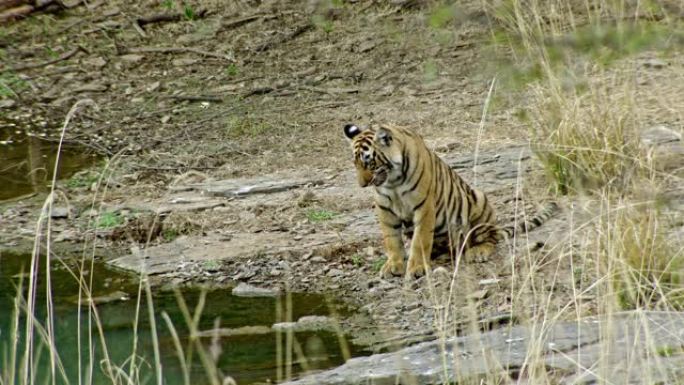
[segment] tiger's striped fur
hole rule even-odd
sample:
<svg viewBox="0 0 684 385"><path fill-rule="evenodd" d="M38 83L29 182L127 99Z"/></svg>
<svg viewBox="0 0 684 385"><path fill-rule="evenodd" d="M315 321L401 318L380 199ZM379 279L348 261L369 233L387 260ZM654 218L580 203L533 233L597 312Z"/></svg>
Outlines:
<svg viewBox="0 0 684 385"><path fill-rule="evenodd" d="M421 276L430 265L430 257L464 247L466 259L480 261L486 259L495 249L497 242L505 237L510 237L517 231L525 228L529 230L540 225L556 211L557 206L552 204L529 221L518 226L498 227L495 213L486 195L481 191L470 186L436 154L427 148L421 136L408 129L389 125L381 125L365 129L348 123L344 128L345 135L351 141L358 180L361 187L373 185L375 189L375 210L379 221L388 258L380 273L385 277L404 274L405 251L403 246L402 231L412 238L406 274L413 277Z"/></svg>

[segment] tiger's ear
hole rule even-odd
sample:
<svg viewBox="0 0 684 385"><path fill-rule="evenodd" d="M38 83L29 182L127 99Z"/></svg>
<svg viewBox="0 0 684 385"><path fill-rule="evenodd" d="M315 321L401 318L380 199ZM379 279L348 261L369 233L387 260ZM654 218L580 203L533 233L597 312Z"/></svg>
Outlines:
<svg viewBox="0 0 684 385"><path fill-rule="evenodd" d="M376 141L385 146L389 146L391 144L392 140L392 133L387 129L383 127L379 127L376 131L375 137Z"/></svg>
<svg viewBox="0 0 684 385"><path fill-rule="evenodd" d="M346 124L344 127L344 132L346 137L351 140L352 139L357 135L363 131L359 127L354 124Z"/></svg>

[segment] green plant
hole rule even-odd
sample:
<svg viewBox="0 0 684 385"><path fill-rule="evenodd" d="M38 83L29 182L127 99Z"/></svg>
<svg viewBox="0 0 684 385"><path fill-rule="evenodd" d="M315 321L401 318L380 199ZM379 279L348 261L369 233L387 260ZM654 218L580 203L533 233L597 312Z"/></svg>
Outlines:
<svg viewBox="0 0 684 385"><path fill-rule="evenodd" d="M54 50L50 47L46 47L45 50L50 58L54 58L52 59L59 57L59 54Z"/></svg>
<svg viewBox="0 0 684 385"><path fill-rule="evenodd" d="M433 28L444 28L450 22L454 19L455 15L455 10L453 5L442 5L436 9L429 15L428 22L429 26Z"/></svg>
<svg viewBox="0 0 684 385"><path fill-rule="evenodd" d="M334 25L332 21L327 19L320 15L315 15L312 19L314 25L318 28L322 30L327 34L331 33L334 29Z"/></svg>
<svg viewBox="0 0 684 385"><path fill-rule="evenodd" d="M277 129L268 122L260 121L247 116L248 117L229 117L227 123L227 131L229 137L254 137L277 132Z"/></svg>
<svg viewBox="0 0 684 385"><path fill-rule="evenodd" d="M180 233L177 229L171 228L164 228L161 233L162 237L165 241L170 242L176 239L180 234Z"/></svg>
<svg viewBox="0 0 684 385"><path fill-rule="evenodd" d="M663 357L672 357L672 356L684 353L684 347L682 346L675 346L677 347L669 346L665 346L657 349L656 352L657 355Z"/></svg>
<svg viewBox="0 0 684 385"><path fill-rule="evenodd" d="M331 219L335 217L337 214L331 211L329 211L324 209L320 209L318 210L311 210L307 211L307 219L311 222L317 222L326 221Z"/></svg>
<svg viewBox="0 0 684 385"><path fill-rule="evenodd" d="M105 212L99 216L96 225L97 228L102 229L107 229L116 227L124 223L124 219L119 213L113 212Z"/></svg>
<svg viewBox="0 0 684 385"><path fill-rule="evenodd" d="M28 83L24 80L20 78L16 75L10 72L5 73L0 75L0 98L3 98L13 96L18 96L18 93L27 88L28 88Z"/></svg>
<svg viewBox="0 0 684 385"><path fill-rule="evenodd" d="M236 64L232 63L228 65L226 69L226 74L231 77L238 75L238 68Z"/></svg>
<svg viewBox="0 0 684 385"><path fill-rule="evenodd" d="M386 261L386 257L380 257L374 260L373 261L371 267L373 272L377 274L377 272L378 274Z"/></svg>
<svg viewBox="0 0 684 385"><path fill-rule="evenodd" d="M353 265L357 267L361 267L364 263L364 259L362 255L358 254L353 254L350 259Z"/></svg>
<svg viewBox="0 0 684 385"><path fill-rule="evenodd" d="M438 78L438 68L436 63L432 60L427 60L423 65L423 74L425 81L432 81Z"/></svg>
<svg viewBox="0 0 684 385"><path fill-rule="evenodd" d="M205 270L209 270L214 271L220 269L221 265L221 263L219 261L215 260L207 260L202 263L202 265Z"/></svg>
<svg viewBox="0 0 684 385"><path fill-rule="evenodd" d="M196 19L197 17L197 15L193 8L189 5L185 4L183 10L183 14L186 20L187 20L191 21Z"/></svg>
<svg viewBox="0 0 684 385"><path fill-rule="evenodd" d="M175 4L174 0L163 0L161 4L162 7L168 10L172 10L175 6Z"/></svg>
<svg viewBox="0 0 684 385"><path fill-rule="evenodd" d="M99 180L100 174L96 172L89 172L81 173L79 172L67 180L65 184L67 188L77 188L90 187Z"/></svg>

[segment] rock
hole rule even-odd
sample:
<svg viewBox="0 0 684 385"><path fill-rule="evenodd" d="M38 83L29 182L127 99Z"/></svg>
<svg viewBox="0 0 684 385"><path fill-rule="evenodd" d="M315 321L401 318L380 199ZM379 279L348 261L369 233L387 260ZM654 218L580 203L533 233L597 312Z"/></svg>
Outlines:
<svg viewBox="0 0 684 385"><path fill-rule="evenodd" d="M446 278L451 279L452 277L453 272L452 272L441 266L435 268L432 272L433 277L437 278L435 279L439 279Z"/></svg>
<svg viewBox="0 0 684 385"><path fill-rule="evenodd" d="M105 59L101 57L96 57L94 58L90 58L83 60L83 64L94 67L99 68L100 68L104 67L107 63Z"/></svg>
<svg viewBox="0 0 684 385"><path fill-rule="evenodd" d="M170 189L176 191L187 191L196 190L208 195L227 197L240 197L253 194L267 194L285 191L301 187L307 185L313 186L323 184L324 180L307 178L291 178L284 180L280 177L274 175L251 178L232 179L185 185L170 186Z"/></svg>
<svg viewBox="0 0 684 385"><path fill-rule="evenodd" d="M123 55L119 57L122 60L126 62L133 63L137 63L143 60L144 56L136 54L126 54L128 55Z"/></svg>
<svg viewBox="0 0 684 385"><path fill-rule="evenodd" d="M675 170L680 174L684 163L684 143L682 140L682 133L671 129L663 125L659 125L645 130L641 135L641 140L644 145L648 147L656 170L667 171Z"/></svg>
<svg viewBox="0 0 684 385"><path fill-rule="evenodd" d="M663 125L659 125L647 129L641 133L641 140L643 144L650 146L658 145L670 142L676 142L682 140L682 134L667 127Z"/></svg>
<svg viewBox="0 0 684 385"><path fill-rule="evenodd" d="M652 58L643 62L642 65L647 68L660 69L661 69L669 65L670 64L665 61L660 59Z"/></svg>
<svg viewBox="0 0 684 385"><path fill-rule="evenodd" d="M108 90L108 86L104 84L96 83L90 83L88 84L83 84L72 91L75 92L104 92Z"/></svg>
<svg viewBox="0 0 684 385"><path fill-rule="evenodd" d="M334 269L330 269L327 273L327 276L332 277L339 277L344 275L344 273L342 270L333 268Z"/></svg>
<svg viewBox="0 0 684 385"><path fill-rule="evenodd" d="M499 283L502 280L500 279L496 278L493 278L489 279L484 279L479 281L478 284L484 286L491 285Z"/></svg>
<svg viewBox="0 0 684 385"><path fill-rule="evenodd" d="M164 124L168 123L170 121L171 117L170 115L164 115L160 120L161 123Z"/></svg>
<svg viewBox="0 0 684 385"><path fill-rule="evenodd" d="M130 297L127 293L120 291L116 291L103 295L90 298L82 297L80 299L80 303L83 307L93 303L97 305L121 301L126 301L130 299ZM77 295L69 298L73 303L79 303L79 299Z"/></svg>
<svg viewBox="0 0 684 385"><path fill-rule="evenodd" d="M197 59L187 58L177 58L179 59L175 59L172 61L172 65L177 66L187 66L196 64L198 61Z"/></svg>
<svg viewBox="0 0 684 385"><path fill-rule="evenodd" d="M323 257L321 256L315 256L310 259L311 262L321 263L325 263L326 261L327 260Z"/></svg>
<svg viewBox="0 0 684 385"><path fill-rule="evenodd" d="M558 383L572 383L565 380L583 377L585 373L593 373L597 362L601 363L602 372L609 373L613 384L628 384L677 383L681 378L681 369L684 364L684 354L663 355L655 353L674 349L681 349L680 339L684 336L684 313L634 311L599 319L591 318L574 322L556 322L541 328L519 326L459 337L449 337L444 341L439 340L421 343L395 352L352 358L338 368L309 375L297 380L283 383L287 385L333 385L413 383L417 384L438 383L474 383L495 373L500 376L493 368L508 368L514 375L519 368L530 365L529 358L535 357L535 363L558 375ZM631 357L648 357L649 359L635 360Z"/></svg>
<svg viewBox="0 0 684 385"><path fill-rule="evenodd" d="M272 329L266 326L241 326L243 327L231 328L222 328L206 330L201 331L197 333L198 336L203 337L224 337L246 335L259 335L272 333L274 331Z"/></svg>
<svg viewBox="0 0 684 385"><path fill-rule="evenodd" d="M71 211L69 207L63 206L53 206L51 211L50 214L51 218L56 219L62 219L71 217Z"/></svg>
<svg viewBox="0 0 684 385"><path fill-rule="evenodd" d="M284 322L273 324L272 329L275 331L292 331L296 332L330 330L334 330L334 322L331 318L324 316L305 316L300 318L297 322Z"/></svg>
<svg viewBox="0 0 684 385"><path fill-rule="evenodd" d="M55 243L56 242L77 241L80 240L79 232L73 229L67 229L58 234L54 239Z"/></svg>
<svg viewBox="0 0 684 385"><path fill-rule="evenodd" d="M274 289L262 288L256 287L243 282L239 284L232 290L232 295L242 297L272 297L277 296L281 293L278 289Z"/></svg>
<svg viewBox="0 0 684 385"><path fill-rule="evenodd" d="M3 99L1 100L0 101L0 109L7 108L12 108L17 103L12 99Z"/></svg>
<svg viewBox="0 0 684 385"><path fill-rule="evenodd" d="M147 92L153 92L157 90L161 87L161 83L160 81L156 81L147 86L146 89Z"/></svg>

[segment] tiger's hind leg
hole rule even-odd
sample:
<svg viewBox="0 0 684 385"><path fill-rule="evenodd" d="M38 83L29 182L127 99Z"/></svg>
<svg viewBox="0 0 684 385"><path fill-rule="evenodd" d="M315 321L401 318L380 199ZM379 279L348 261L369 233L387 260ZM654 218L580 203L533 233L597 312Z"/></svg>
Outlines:
<svg viewBox="0 0 684 385"><path fill-rule="evenodd" d="M485 243L481 243L470 247L466 249L465 253L465 257L468 262L475 262L480 263L487 262L489 258L494 252L496 248L495 244L489 242Z"/></svg>
<svg viewBox="0 0 684 385"><path fill-rule="evenodd" d="M496 249L496 245L498 241L498 231L495 226L487 224L482 224L472 230L465 252L466 261L480 263L487 262L489 257L493 254Z"/></svg>

